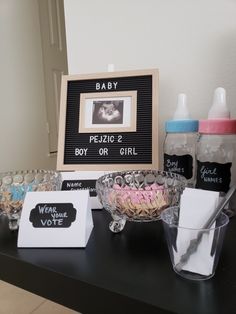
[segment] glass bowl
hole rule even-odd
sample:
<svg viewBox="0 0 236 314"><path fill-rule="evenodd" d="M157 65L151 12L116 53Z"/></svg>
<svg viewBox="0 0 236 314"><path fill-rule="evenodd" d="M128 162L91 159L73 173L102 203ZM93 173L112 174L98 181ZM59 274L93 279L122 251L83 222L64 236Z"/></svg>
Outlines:
<svg viewBox="0 0 236 314"><path fill-rule="evenodd" d="M0 209L1 213L7 216L9 220L9 230L18 230L19 223L22 207L26 192L31 191L47 191L60 190L61 186L61 174L58 172L50 170L27 170L23 171L19 171L0 173Z"/></svg>
<svg viewBox="0 0 236 314"><path fill-rule="evenodd" d="M138 222L147 222L159 220L161 212L167 207L177 205L179 204L180 196L186 185L186 180L183 176L169 172L157 170L132 170L128 171L116 172L107 174L99 178L96 183L96 188L98 197L104 208L111 213L113 220L110 224L110 230L116 233L122 231L127 220Z"/></svg>

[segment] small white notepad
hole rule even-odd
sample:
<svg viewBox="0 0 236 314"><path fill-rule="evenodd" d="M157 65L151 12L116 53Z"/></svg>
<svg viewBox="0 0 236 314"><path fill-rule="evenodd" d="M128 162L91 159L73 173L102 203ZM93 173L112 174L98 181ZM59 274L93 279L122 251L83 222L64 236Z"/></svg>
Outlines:
<svg viewBox="0 0 236 314"><path fill-rule="evenodd" d="M212 214L219 202L219 192L205 190L186 188L183 193L180 203L179 224L180 227L198 229L202 228ZM214 261L214 256L211 256L211 250L214 233L212 232L209 234L204 234L196 250L189 258L189 259L182 269L188 271L204 275L211 275ZM176 265L180 260L181 256L185 253L190 244L191 240L197 237L199 230L194 230L190 231L186 229L179 228L178 231L176 243L177 247L177 252L174 257ZM214 228L215 224L211 226Z"/></svg>

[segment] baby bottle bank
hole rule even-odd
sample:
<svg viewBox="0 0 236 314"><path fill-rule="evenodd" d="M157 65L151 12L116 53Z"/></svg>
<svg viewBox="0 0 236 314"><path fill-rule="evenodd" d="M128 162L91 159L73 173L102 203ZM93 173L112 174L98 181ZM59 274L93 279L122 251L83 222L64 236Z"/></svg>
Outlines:
<svg viewBox="0 0 236 314"><path fill-rule="evenodd" d="M235 180L232 180L232 176L236 169L234 160L235 154L235 144L236 124L236 120L230 119L230 113L226 103L226 93L224 88L217 88L214 93L213 104L209 111L207 120L199 120L199 131L200 135L197 147L197 177L196 188L221 192L222 195L227 192L231 183Z"/></svg>
<svg viewBox="0 0 236 314"><path fill-rule="evenodd" d="M166 136L164 142L164 170L182 175L186 178L189 186L194 186L195 182L196 164L196 146L198 134L198 121L190 119L188 110L187 105L187 98L185 94L179 94L177 107L172 120L166 121L165 126Z"/></svg>

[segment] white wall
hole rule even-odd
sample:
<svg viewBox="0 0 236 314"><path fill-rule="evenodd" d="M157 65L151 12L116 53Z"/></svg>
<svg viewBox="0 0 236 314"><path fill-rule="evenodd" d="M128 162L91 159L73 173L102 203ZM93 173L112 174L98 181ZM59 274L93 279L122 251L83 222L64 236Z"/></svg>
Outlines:
<svg viewBox="0 0 236 314"><path fill-rule="evenodd" d="M45 99L42 66L42 55L38 13L38 9L36 0L0 0L0 38L1 42L0 59L0 67L1 71L0 86L0 171L40 168L55 168L55 159L48 157L48 139L46 129L46 122Z"/></svg>
<svg viewBox="0 0 236 314"><path fill-rule="evenodd" d="M114 63L116 70L124 70L148 68L159 68L160 74L160 104L159 109L160 149L162 145L164 133L164 121L171 118L176 104L177 94L181 92L188 93L189 107L193 118L205 118L211 104L213 91L218 85L227 89L228 104L234 117L236 116L236 1L232 0L130 0L101 0L97 1L91 0L64 0L65 7L69 73L73 74L78 73L100 72L105 71L108 63Z"/></svg>

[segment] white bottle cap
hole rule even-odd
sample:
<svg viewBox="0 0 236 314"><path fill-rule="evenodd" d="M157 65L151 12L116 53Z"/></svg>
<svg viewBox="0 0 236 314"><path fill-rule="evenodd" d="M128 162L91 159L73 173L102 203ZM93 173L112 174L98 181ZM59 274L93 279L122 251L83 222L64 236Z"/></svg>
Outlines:
<svg viewBox="0 0 236 314"><path fill-rule="evenodd" d="M189 112L187 106L187 98L186 94L182 93L178 95L178 101L176 110L173 117L173 120L184 120L189 119Z"/></svg>
<svg viewBox="0 0 236 314"><path fill-rule="evenodd" d="M108 64L107 71L110 72L114 72L114 64Z"/></svg>
<svg viewBox="0 0 236 314"><path fill-rule="evenodd" d="M166 121L165 125L165 129L167 133L184 133L197 132L198 130L198 120L196 120L190 119L187 104L187 95L182 93L178 95L178 100L177 107L172 120L170 120Z"/></svg>
<svg viewBox="0 0 236 314"><path fill-rule="evenodd" d="M220 87L217 87L214 92L213 103L209 111L208 115L208 119L230 119L230 113L226 103L226 92L224 88Z"/></svg>

